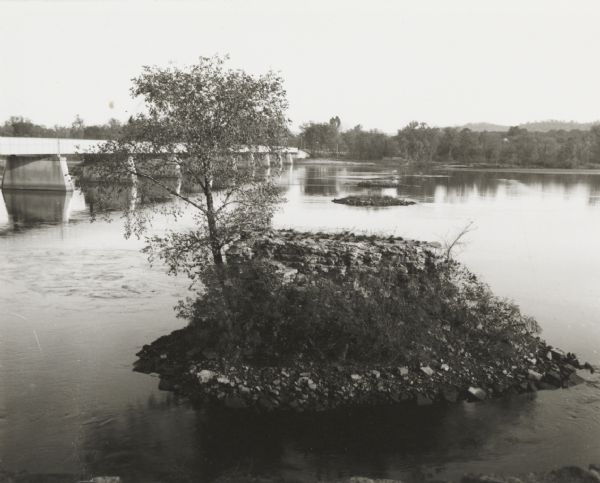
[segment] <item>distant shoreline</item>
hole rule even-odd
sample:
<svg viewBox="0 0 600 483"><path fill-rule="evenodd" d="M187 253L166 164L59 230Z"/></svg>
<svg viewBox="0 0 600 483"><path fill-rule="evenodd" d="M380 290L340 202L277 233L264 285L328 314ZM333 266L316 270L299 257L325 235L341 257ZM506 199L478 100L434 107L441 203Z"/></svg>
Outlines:
<svg viewBox="0 0 600 483"><path fill-rule="evenodd" d="M537 174L572 174L595 175L600 175L600 168L557 168L531 167L523 168L495 167L476 167L443 165L445 166L435 166L434 169L439 170L482 172L495 172L514 173Z"/></svg>

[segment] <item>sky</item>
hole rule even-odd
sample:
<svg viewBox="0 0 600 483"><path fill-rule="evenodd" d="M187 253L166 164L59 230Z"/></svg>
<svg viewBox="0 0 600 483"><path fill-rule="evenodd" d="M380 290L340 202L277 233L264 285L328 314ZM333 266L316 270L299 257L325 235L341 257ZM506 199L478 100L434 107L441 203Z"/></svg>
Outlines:
<svg viewBox="0 0 600 483"><path fill-rule="evenodd" d="M140 73L142 65L191 65L201 56L229 53L231 66L259 74L273 69L283 75L290 105L289 114L294 129L308 121L325 121L338 114L345 129L358 124L392 133L414 119L441 127L481 121L511 125L529 121L555 119L586 122L600 119L600 0L370 0L366 1L340 0L210 0L188 1L0 0L0 122L12 115L20 115L47 126L71 123L77 114L88 124L103 123L112 117L123 120L144 108L140 100L130 97L131 79Z"/></svg>

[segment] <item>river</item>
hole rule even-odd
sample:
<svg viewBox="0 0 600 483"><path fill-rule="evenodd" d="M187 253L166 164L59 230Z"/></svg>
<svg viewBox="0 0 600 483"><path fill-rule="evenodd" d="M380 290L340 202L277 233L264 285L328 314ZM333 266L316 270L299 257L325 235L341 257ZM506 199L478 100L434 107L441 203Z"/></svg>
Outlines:
<svg viewBox="0 0 600 483"><path fill-rule="evenodd" d="M571 464L600 463L600 377L587 375L585 384L566 390L547 391L497 401L401 411L367 412L348 418L346 414L302 418L286 421L276 419L234 420L202 412L158 389L158 379L131 371L136 352L146 343L183 325L171 309L187 292L187 280L168 277L160 266L150 267L140 250L143 241L124 238L119 213L91 222L85 195L26 192L2 193L0 204L0 469L42 475L40 481L71 481L96 475L120 475L124 482L206 481L223 474L249 473L286 480L301 481L357 475L422 481L433 478L454 478L466 472L522 473ZM353 186L361 178L394 174L393 168L374 164L307 160L285 169L278 179L287 200L274 219L275 226L302 229L347 229L439 241L450 240L470 221L474 225L455 254L499 294L514 300L540 323L546 341L578 354L581 359L600 366L600 173L525 171L452 171L402 176L402 187L371 192L402 195L420 202L415 206L373 209L335 204L330 201L345 194L370 191ZM161 217L154 223L157 231L177 225Z"/></svg>

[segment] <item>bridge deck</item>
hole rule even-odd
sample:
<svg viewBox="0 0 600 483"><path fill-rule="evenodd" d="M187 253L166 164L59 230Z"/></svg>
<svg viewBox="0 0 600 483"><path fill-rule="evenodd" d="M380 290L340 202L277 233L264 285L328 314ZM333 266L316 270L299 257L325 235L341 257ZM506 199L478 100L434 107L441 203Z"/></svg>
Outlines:
<svg viewBox="0 0 600 483"><path fill-rule="evenodd" d="M10 137L0 137L0 155L4 156L13 155L20 155L24 156L33 155L65 155L89 152L104 141L100 140L48 138Z"/></svg>
<svg viewBox="0 0 600 483"><path fill-rule="evenodd" d="M17 155L23 156L42 155L65 155L86 153L91 152L97 147L105 141L101 140L77 139L55 138L8 137L0 137L0 156ZM296 155L298 154L298 149L290 147L272 148L265 146L256 146L251 149L247 147L240 148L237 152L244 153L251 151L264 154L271 152Z"/></svg>

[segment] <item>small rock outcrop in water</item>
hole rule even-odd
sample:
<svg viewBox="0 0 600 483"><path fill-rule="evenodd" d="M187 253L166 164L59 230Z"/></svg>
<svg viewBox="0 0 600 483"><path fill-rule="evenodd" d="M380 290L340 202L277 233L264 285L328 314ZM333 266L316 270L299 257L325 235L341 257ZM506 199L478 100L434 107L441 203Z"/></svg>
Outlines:
<svg viewBox="0 0 600 483"><path fill-rule="evenodd" d="M409 200L388 196L360 195L355 195L331 200L335 203L353 206L370 206L375 207L398 206L407 206L416 204L416 202Z"/></svg>

